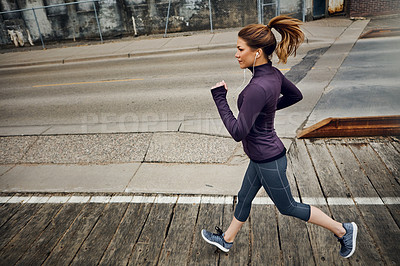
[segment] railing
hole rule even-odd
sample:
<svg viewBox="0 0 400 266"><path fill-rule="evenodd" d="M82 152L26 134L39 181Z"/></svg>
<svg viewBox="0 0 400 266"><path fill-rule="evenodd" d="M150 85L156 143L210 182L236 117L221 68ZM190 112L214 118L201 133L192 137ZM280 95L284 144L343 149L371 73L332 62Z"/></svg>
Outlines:
<svg viewBox="0 0 400 266"><path fill-rule="evenodd" d="M97 13L96 4L97 1L100 1L98 0L83 0L85 1L80 1L67 3L50 5L46 6L35 7L23 9L13 10L0 12L0 15L13 13L22 12L32 11L34 16L35 20L37 26L40 39L42 44L42 48L45 49L45 45L38 20L36 14L35 10L39 9L43 9L56 7L65 6L84 3L92 2L93 4L94 12L97 24L97 26L101 42L102 43L103 43L103 39L100 25Z"/></svg>

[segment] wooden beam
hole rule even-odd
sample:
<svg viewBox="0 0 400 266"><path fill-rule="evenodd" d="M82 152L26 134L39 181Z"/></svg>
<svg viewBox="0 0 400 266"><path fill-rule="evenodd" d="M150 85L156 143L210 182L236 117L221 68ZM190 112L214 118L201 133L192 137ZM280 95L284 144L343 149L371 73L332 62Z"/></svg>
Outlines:
<svg viewBox="0 0 400 266"><path fill-rule="evenodd" d="M324 119L316 124L302 130L297 133L297 138L335 137L351 137L374 136L389 136L400 135L400 115L395 115L393 116L385 116L363 117L330 118Z"/></svg>

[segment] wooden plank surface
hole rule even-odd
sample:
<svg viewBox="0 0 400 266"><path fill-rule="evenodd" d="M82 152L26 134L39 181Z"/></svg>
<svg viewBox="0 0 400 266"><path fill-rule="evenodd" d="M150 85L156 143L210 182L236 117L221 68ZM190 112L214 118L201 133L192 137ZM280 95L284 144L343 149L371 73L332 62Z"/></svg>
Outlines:
<svg viewBox="0 0 400 266"><path fill-rule="evenodd" d="M186 262L190 251L190 247L192 244L193 236L200 204L180 204L175 207L174 214L168 233L168 234L161 252L159 263L159 265L178 265L182 264Z"/></svg>
<svg viewBox="0 0 400 266"><path fill-rule="evenodd" d="M336 210L333 217L338 217L344 221L354 221L358 224L360 232L359 235L358 248L354 258L351 260L353 265L357 262L371 262L373 266L380 259L387 263L391 260L386 249L386 243L382 243L382 237L377 238L376 232L381 232L385 235L382 231L380 224L376 222L376 218L370 215L374 212L382 224L393 224L393 220L390 214L384 206L374 206L362 205L357 208L350 206L345 208L342 206L334 206L330 208ZM333 158L353 197L379 198L378 193L368 177L365 173L363 166L370 163L369 160L377 160L373 156L372 158L364 157L365 162L361 164L352 151L352 150L345 140L334 140L328 142L327 146L331 153ZM358 141L353 141L356 146L361 145ZM393 236L389 236L391 239Z"/></svg>
<svg viewBox="0 0 400 266"><path fill-rule="evenodd" d="M288 154L290 162L293 166L293 170L297 185L302 197L319 197L323 194L320 187L320 184L317 178L311 161L307 150L303 140L296 140L293 144L289 154Z"/></svg>
<svg viewBox="0 0 400 266"><path fill-rule="evenodd" d="M41 204L25 204L20 207L16 207L21 204L11 204L19 210L7 220L7 222L0 227L0 250L2 250L15 235L25 226L39 209L44 206ZM9 209L15 212L13 207Z"/></svg>
<svg viewBox="0 0 400 266"><path fill-rule="evenodd" d="M373 205L367 206L364 205L359 207L371 235L376 243L382 254L385 260L388 265L400 265L400 247L399 243L400 237L400 230L399 228L387 210L381 206L377 205Z"/></svg>
<svg viewBox="0 0 400 266"><path fill-rule="evenodd" d="M108 246L128 206L128 203L118 204L113 204L109 203L104 210L104 214L100 217L95 226L85 240L72 262L71 265L97 265L101 259L104 252Z"/></svg>
<svg viewBox="0 0 400 266"><path fill-rule="evenodd" d="M353 197L379 197L371 182L365 174L364 171L359 162L345 141L337 139L338 140L331 140L327 141L327 147L329 150L337 167L347 186L348 186Z"/></svg>
<svg viewBox="0 0 400 266"><path fill-rule="evenodd" d="M61 208L62 208L63 204L47 204L42 206L31 219L22 230L18 232L6 246L1 250L0 255L1 265L14 265L26 251L35 241L37 238L48 225Z"/></svg>
<svg viewBox="0 0 400 266"><path fill-rule="evenodd" d="M0 228L18 211L21 204L17 203L12 203L10 204L2 204L0 208Z"/></svg>
<svg viewBox="0 0 400 266"><path fill-rule="evenodd" d="M400 197L400 185L396 182L394 178L371 147L367 144L358 143L353 140L349 141L349 146L361 164L365 172L376 190L381 197Z"/></svg>
<svg viewBox="0 0 400 266"><path fill-rule="evenodd" d="M91 231L101 215L106 205L106 204L91 203L86 205L86 206L78 216L63 237L58 243L49 256L43 264L51 266L56 265L69 265L75 256L77 252Z"/></svg>
<svg viewBox="0 0 400 266"><path fill-rule="evenodd" d="M380 197L400 197L400 185L393 175L388 169L381 159L368 143L366 144L360 144L355 142L357 141L352 141L349 146L352 150L360 162L364 170L374 187L377 191ZM390 211L397 225L400 225L400 205L387 205L387 207Z"/></svg>
<svg viewBox="0 0 400 266"><path fill-rule="evenodd" d="M17 265L29 265L33 261L38 264L42 264L45 260L64 233L70 226L82 210L85 205L77 204L66 204L56 216L52 220L39 237L18 262Z"/></svg>
<svg viewBox="0 0 400 266"><path fill-rule="evenodd" d="M175 204L156 204L151 210L147 221L140 236L138 241L135 246L128 265L153 265L157 264L162 246L170 223L171 217Z"/></svg>
<svg viewBox="0 0 400 266"><path fill-rule="evenodd" d="M351 259L342 259L338 254L340 246L333 234L327 230L291 217L281 215L273 205L254 204L249 218L238 235L232 248L228 254L218 251L202 239L200 232L203 228L213 232L216 224L226 231L233 216L233 203L227 201L228 197L219 196L203 197L201 204L137 203L34 204L0 204L0 265L41 265L67 265L71 264L90 265L127 265L297 265L400 265L400 251L399 204L385 205L385 197L399 197L400 193L398 178L400 146L396 137L382 138L359 138L303 140L296 140L289 151L287 175L293 195L306 202L315 202L319 208L340 222L354 221L359 225L358 248ZM266 193L259 193L265 198Z"/></svg>
<svg viewBox="0 0 400 266"><path fill-rule="evenodd" d="M296 141L296 145L292 151L291 161L294 163L293 170L296 174L298 167L302 168L302 175L298 177L295 175L299 190L300 195L306 195L304 197L324 199L324 195L321 189L319 181L315 171L320 171L318 168L314 169L313 160L320 155L318 154L313 154L308 152L305 143L302 141ZM347 265L347 262L341 261L338 255L339 251L336 244L336 240L331 232L321 227L311 224L307 224L312 247L315 260L317 265ZM318 207L329 216L331 216L328 206L321 201ZM323 178L329 178L324 176Z"/></svg>
<svg viewBox="0 0 400 266"><path fill-rule="evenodd" d="M343 179L337 169L334 163L332 163L332 158L329 151L326 147L324 140L316 140L312 141L308 140L305 140L306 146L308 150L312 160L319 182L323 188L323 192L325 197L346 197L350 196Z"/></svg>
<svg viewBox="0 0 400 266"><path fill-rule="evenodd" d="M251 265L262 265L267 262L271 265L282 265L282 258L279 240L278 235L278 227L276 217L276 211L274 206L270 205L254 205L251 210L250 220L249 220L251 231L250 237L251 243Z"/></svg>
<svg viewBox="0 0 400 266"><path fill-rule="evenodd" d="M137 242L141 232L147 220L150 211L153 205L146 203L140 204L130 204L122 221L110 244L107 248L99 264L102 265L127 265L135 243Z"/></svg>
<svg viewBox="0 0 400 266"><path fill-rule="evenodd" d="M393 136L388 138L390 138L390 141L394 148L399 152L400 152L400 136Z"/></svg>
<svg viewBox="0 0 400 266"><path fill-rule="evenodd" d="M376 140L372 139L371 141L370 139L370 144L374 150L379 156L385 165L392 174L398 183L400 183L400 154L391 143L386 139L378 139Z"/></svg>

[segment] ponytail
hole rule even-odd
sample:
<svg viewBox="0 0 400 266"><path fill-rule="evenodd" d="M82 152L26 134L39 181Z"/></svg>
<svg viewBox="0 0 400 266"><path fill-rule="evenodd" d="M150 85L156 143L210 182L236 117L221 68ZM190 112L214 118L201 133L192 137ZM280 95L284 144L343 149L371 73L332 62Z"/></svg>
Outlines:
<svg viewBox="0 0 400 266"><path fill-rule="evenodd" d="M293 54L296 55L297 48L299 47L304 40L304 34L301 30L299 26L303 23L296 19L285 16L278 16L271 19L268 26L275 29L279 32L282 37L281 41L277 46L275 51L278 57L280 62L286 63L289 56Z"/></svg>
<svg viewBox="0 0 400 266"><path fill-rule="evenodd" d="M274 51L275 51L279 59L279 62L286 63L289 56L293 54L296 55L297 49L304 40L304 33L300 30L301 21L282 15L283 16L278 16L271 19L267 26L259 24L252 24L245 27L239 32L238 37L239 37L246 41L247 45L255 49L261 48L269 60L270 60ZM282 38L278 45L275 37L271 30L273 28L280 33Z"/></svg>

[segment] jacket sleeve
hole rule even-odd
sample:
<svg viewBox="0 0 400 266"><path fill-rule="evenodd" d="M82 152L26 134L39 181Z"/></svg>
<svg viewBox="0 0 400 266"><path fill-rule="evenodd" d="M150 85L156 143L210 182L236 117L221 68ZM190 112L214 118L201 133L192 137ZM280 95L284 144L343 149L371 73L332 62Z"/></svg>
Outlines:
<svg viewBox="0 0 400 266"><path fill-rule="evenodd" d="M279 72L282 77L282 81L281 92L282 96L278 99L277 106L277 110L283 109L296 103L303 99L302 93L300 91L295 85L286 78L283 74Z"/></svg>
<svg viewBox="0 0 400 266"><path fill-rule="evenodd" d="M237 120L234 116L228 104L226 97L227 91L223 86L213 89L211 92L221 118L224 124L228 131L235 141L239 142L245 138L249 133L255 122L255 121L265 105L267 99L264 90L260 87L256 85L252 84L250 88L247 88L247 93L244 94L243 102L240 109Z"/></svg>

